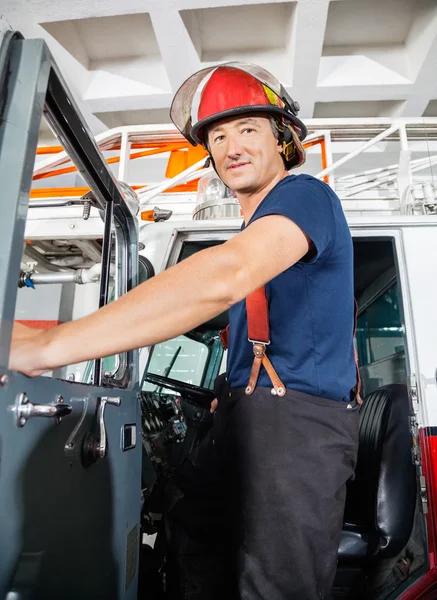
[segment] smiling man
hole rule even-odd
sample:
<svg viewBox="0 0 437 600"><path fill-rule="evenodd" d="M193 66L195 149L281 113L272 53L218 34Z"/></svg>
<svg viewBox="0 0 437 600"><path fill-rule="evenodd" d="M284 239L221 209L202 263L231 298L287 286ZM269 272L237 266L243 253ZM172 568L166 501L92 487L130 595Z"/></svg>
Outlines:
<svg viewBox="0 0 437 600"><path fill-rule="evenodd" d="M279 153L276 137L268 134L268 132L276 133L272 126L271 117L255 113L255 116L238 119L230 117L222 120L208 132L207 145L214 158L218 174L232 190L236 190L240 194L246 194L256 192L257 194L266 193L287 174L281 167L283 163ZM247 137L251 137L250 150L245 148L245 141Z"/></svg>
<svg viewBox="0 0 437 600"><path fill-rule="evenodd" d="M307 175L290 176L288 171L305 160L301 142L307 131L297 116L298 106L273 76L255 65L232 63L199 71L183 84L174 98L170 117L187 140L206 146L214 166L224 183L235 191L245 219L241 232L223 245L201 251L154 278L90 316L36 336L16 335L10 366L33 376L60 366L157 343L184 333L230 308L227 375L220 388L216 422L196 457L181 470L178 482L185 496L172 513L181 542L178 547L183 598L194 600L237 598L248 600L326 600L330 596L342 523L346 482L353 473L358 445L358 413L354 390L357 380L353 343L353 273L352 242L339 199L327 185ZM193 107L197 91L201 99L197 110Z"/></svg>

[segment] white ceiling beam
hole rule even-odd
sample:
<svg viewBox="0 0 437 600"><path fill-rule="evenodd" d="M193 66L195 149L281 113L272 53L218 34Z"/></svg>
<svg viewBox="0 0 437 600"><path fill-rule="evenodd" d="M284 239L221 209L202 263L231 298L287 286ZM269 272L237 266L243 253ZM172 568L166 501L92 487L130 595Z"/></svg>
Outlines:
<svg viewBox="0 0 437 600"><path fill-rule="evenodd" d="M413 84L390 84L386 85L343 86L318 86L316 92L316 102L346 102L354 101L397 100L405 100L411 95Z"/></svg>
<svg viewBox="0 0 437 600"><path fill-rule="evenodd" d="M174 93L170 93L146 94L141 95L111 96L95 98L85 100L88 110L94 113L105 112L123 111L146 110L164 108L170 108Z"/></svg>
<svg viewBox="0 0 437 600"><path fill-rule="evenodd" d="M400 116L421 116L425 110L430 100L437 99L437 7L426 3L419 12L408 37L406 47L411 63L417 74L411 93L404 105Z"/></svg>
<svg viewBox="0 0 437 600"><path fill-rule="evenodd" d="M175 92L178 88L188 77L201 68L200 59L189 34L178 11L165 9L162 7L158 10L151 10L150 15L153 27L160 51L173 92Z"/></svg>
<svg viewBox="0 0 437 600"><path fill-rule="evenodd" d="M189 0L123 0L106 0L102 2L91 2L87 0L57 0L56 5L46 0L30 0L21 2L21 10L26 11L31 3L33 16L40 23L60 21L74 19L85 19L97 17L116 16L157 11L168 11L228 6L243 5L280 3L288 0L237 0ZM2 0L5 2L10 1L11 4L17 4L17 0Z"/></svg>
<svg viewBox="0 0 437 600"><path fill-rule="evenodd" d="M329 0L299 0L296 7L295 20L291 33L292 38L288 46L286 61L292 67L292 97L299 102L301 109L300 116L310 119L313 115L316 98L317 81L328 15Z"/></svg>
<svg viewBox="0 0 437 600"><path fill-rule="evenodd" d="M360 102L393 101L382 106L382 113L393 116L420 117L431 99L437 99L436 67L437 63L437 4L431 0L414 0L415 20L405 44L405 76L412 82L383 78L379 81L348 78L356 71L353 61L343 69L346 73L342 81L336 63L331 67L335 77L323 77L323 70L319 76L330 0L207 0L123 0L96 0L57 0L56 4L44 0L1 0L3 12L13 27L20 30L28 38L36 37L45 39L80 108L94 133L104 130L106 126L94 116L94 112L147 110L169 108L175 91L184 79L203 66L196 48L197 39L191 39L179 11L240 5L248 7L259 4L275 4L285 2L295 5L294 17L290 25L284 59L285 69L274 70L292 97L303 107L300 114L305 119L312 118L315 102ZM128 61L115 65L113 70L93 65L91 72L78 61L38 23L127 15L137 13L150 15L162 58L153 63L153 57L147 57L151 71L149 79L138 77L135 70L126 68ZM103 89L97 78L108 74L107 86ZM223 35L232 53L232 41L224 29ZM321 66L328 74L325 57ZM256 48L257 33L253 31L253 41ZM153 68L162 75L155 79ZM343 3L354 0L337 0ZM317 85L318 75L322 85ZM273 37L276 28L271 27Z"/></svg>
<svg viewBox="0 0 437 600"><path fill-rule="evenodd" d="M386 88L379 86L360 86L317 88L315 94L315 102L342 102L365 101L379 101L383 100L396 101L404 101L411 93L411 85L393 85ZM111 95L94 98L86 98L85 103L91 112L98 112L152 109L170 107L173 97L173 92L127 95ZM296 93L296 88L289 86L285 86L288 93L301 103L301 99Z"/></svg>
<svg viewBox="0 0 437 600"><path fill-rule="evenodd" d="M289 0L215 0L167 0L168 3L171 1L171 5L178 10L198 9L209 8L224 7L228 6L233 7L237 5L242 6L246 5L283 3L283 2L291 1ZM164 3L166 0L160 0ZM292 1L298 1L296 0L291 0Z"/></svg>
<svg viewBox="0 0 437 600"><path fill-rule="evenodd" d="M28 0L28 3L23 2L24 8L27 4L31 4L34 17L40 23L52 22L79 19L83 19L125 15L141 13L145 13L154 8L162 7L169 0L125 0L121 3L120 0L106 0L103 2L91 2L88 0L57 0L55 4L46 0Z"/></svg>

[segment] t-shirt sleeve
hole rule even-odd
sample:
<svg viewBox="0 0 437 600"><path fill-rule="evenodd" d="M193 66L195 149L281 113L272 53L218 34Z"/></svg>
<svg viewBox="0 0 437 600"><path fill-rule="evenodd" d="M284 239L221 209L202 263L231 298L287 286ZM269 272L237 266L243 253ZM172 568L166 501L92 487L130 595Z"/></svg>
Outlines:
<svg viewBox="0 0 437 600"><path fill-rule="evenodd" d="M328 191L324 189L324 183L305 179L304 181L294 181L280 185L269 194L255 212L250 222L269 215L276 214L285 216L297 224L313 243L314 250L309 256L302 259L306 262L313 262L323 255L331 252L335 238L335 221L331 198Z"/></svg>

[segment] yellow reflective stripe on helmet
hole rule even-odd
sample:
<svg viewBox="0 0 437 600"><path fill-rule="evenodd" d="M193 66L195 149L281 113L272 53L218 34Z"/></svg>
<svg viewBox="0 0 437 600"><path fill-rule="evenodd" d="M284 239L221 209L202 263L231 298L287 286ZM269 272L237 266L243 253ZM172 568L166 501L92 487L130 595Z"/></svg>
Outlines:
<svg viewBox="0 0 437 600"><path fill-rule="evenodd" d="M263 84L262 83L263 88L270 103L274 106L278 106L282 108L284 107L284 103L277 94L270 89L270 88Z"/></svg>

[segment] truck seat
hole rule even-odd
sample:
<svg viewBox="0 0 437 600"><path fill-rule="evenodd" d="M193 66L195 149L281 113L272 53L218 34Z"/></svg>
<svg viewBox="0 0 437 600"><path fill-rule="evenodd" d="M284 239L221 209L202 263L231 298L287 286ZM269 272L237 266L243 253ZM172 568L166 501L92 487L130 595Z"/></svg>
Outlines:
<svg viewBox="0 0 437 600"><path fill-rule="evenodd" d="M360 419L359 448L355 479L348 484L343 530L338 555L339 560L355 563L377 556L385 558L396 556L407 543L412 529L417 494L416 469L412 461L412 436L410 430L410 405L406 385L392 384L380 388L366 396L360 410Z"/></svg>

